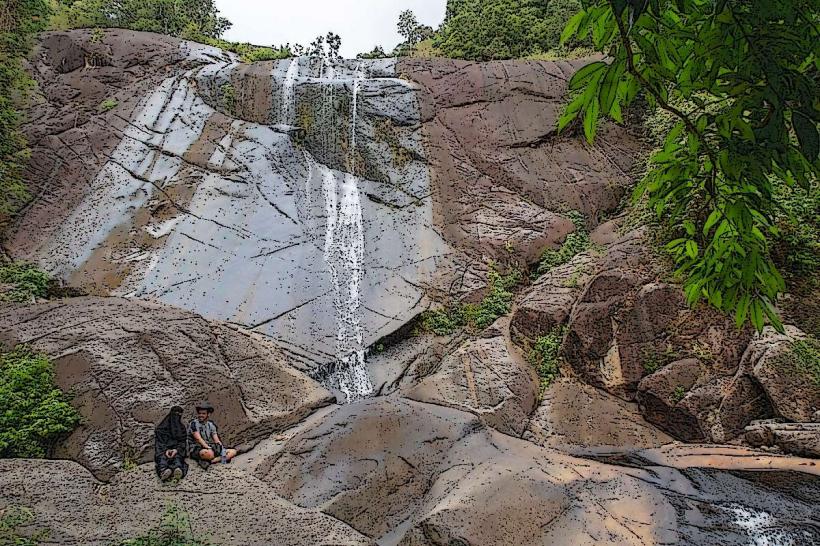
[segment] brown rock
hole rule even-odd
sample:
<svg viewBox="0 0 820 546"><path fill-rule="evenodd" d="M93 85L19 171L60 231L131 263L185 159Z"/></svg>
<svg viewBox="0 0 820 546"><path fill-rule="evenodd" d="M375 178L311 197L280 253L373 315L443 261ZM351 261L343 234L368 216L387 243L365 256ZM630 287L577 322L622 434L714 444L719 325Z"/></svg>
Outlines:
<svg viewBox="0 0 820 546"><path fill-rule="evenodd" d="M628 450L656 447L672 442L672 438L646 422L635 404L629 403L598 389L569 378L560 378L544 393L542 401L531 418L525 437L536 444L573 452L590 448L614 448Z"/></svg>
<svg viewBox="0 0 820 546"><path fill-rule="evenodd" d="M438 59L402 59L396 70L422 86L421 108L433 174L434 219L449 242L483 261L487 258L505 261L534 262L545 247L558 245L573 228L572 224L553 211L579 210L594 224L601 213L616 208L630 180L627 173L640 147L637 140L619 127L605 124L595 147L587 147L579 136L559 135L555 132L556 123L564 104L568 77L588 61L533 62L507 61L484 63Z"/></svg>
<svg viewBox="0 0 820 546"><path fill-rule="evenodd" d="M595 261L594 256L584 253L578 255L569 262L554 269L541 277L517 300L511 324L512 334L516 340L534 341L566 323L570 315L573 306L584 288L594 275Z"/></svg>
<svg viewBox="0 0 820 546"><path fill-rule="evenodd" d="M251 444L302 419L316 408L330 403L334 398L316 382L290 366L282 351L268 341L168 306L124 299L87 297L32 305L5 305L0 308L0 331L5 344L25 343L54 360L58 386L75 394L74 403L85 420L56 451L58 456L76 459L103 479L112 477L126 457L143 462L153 459L153 428L174 404L189 408L198 400L209 399L217 409L215 417L225 442L234 445Z"/></svg>
<svg viewBox="0 0 820 546"><path fill-rule="evenodd" d="M806 457L820 458L820 423L784 423L774 420L769 421L755 421L745 429L744 441L755 447L764 446L768 447L777 446L785 453Z"/></svg>
<svg viewBox="0 0 820 546"><path fill-rule="evenodd" d="M504 433L520 436L525 429L529 414L534 410L537 403L539 381L533 369L507 340L502 328L492 328L484 338L469 341L443 359L438 370L407 392L406 396L411 399L456 408L476 414L484 423Z"/></svg>
<svg viewBox="0 0 820 546"><path fill-rule="evenodd" d="M669 432L677 437L689 440L703 438L697 418L680 408L676 408L685 398L703 372L703 364L696 359L686 359L675 362L644 378L638 386L637 401L646 420Z"/></svg>
<svg viewBox="0 0 820 546"><path fill-rule="evenodd" d="M206 473L194 465L181 483L160 483L151 464L119 474L108 484L100 484L83 466L67 461L0 460L0 513L10 505L29 507L34 512L35 522L23 532L47 531L51 544L86 546L105 546L144 536L159 525L168 506L173 505L185 511L196 535L225 546L263 546L272 545L313 546L317 544L372 545L372 541L341 522L319 511L300 508L276 496L268 485L239 469L228 467L213 469Z"/></svg>
<svg viewBox="0 0 820 546"><path fill-rule="evenodd" d="M778 334L768 327L760 339L755 341L750 345L744 358L744 366L751 366L751 374L764 391L770 401L776 414L791 421L802 422L811 421L814 414L820 410L820 387L809 373L795 364L795 358L791 353L793 342L806 336L801 331L793 327L788 327L786 335Z"/></svg>

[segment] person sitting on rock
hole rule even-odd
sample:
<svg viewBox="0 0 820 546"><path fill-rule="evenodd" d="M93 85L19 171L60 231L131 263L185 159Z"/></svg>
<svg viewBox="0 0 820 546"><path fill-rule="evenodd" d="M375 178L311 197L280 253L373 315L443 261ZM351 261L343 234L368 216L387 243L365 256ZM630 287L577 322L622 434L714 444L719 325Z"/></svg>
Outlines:
<svg viewBox="0 0 820 546"><path fill-rule="evenodd" d="M212 464L218 464L223 460L228 464L237 454L237 450L225 448L219 437L216 424L210 418L214 411L213 406L206 401L196 406L197 417L191 421L188 429L190 445L189 455L198 462L201 468L206 469Z"/></svg>
<svg viewBox="0 0 820 546"><path fill-rule="evenodd" d="M185 426L182 421L183 408L174 405L169 413L155 428L155 456L156 470L161 480L166 481L172 478L180 480L187 474L188 466L185 460L187 441L187 435Z"/></svg>

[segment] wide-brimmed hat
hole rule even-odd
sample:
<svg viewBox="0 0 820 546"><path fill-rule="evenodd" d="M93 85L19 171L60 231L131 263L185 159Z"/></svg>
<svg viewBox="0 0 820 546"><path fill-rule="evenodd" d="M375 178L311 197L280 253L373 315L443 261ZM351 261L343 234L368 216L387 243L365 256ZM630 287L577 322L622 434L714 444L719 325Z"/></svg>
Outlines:
<svg viewBox="0 0 820 546"><path fill-rule="evenodd" d="M204 410L210 412L208 413L212 413L214 412L214 408L209 402L205 401L199 403L197 403L195 407L196 411Z"/></svg>

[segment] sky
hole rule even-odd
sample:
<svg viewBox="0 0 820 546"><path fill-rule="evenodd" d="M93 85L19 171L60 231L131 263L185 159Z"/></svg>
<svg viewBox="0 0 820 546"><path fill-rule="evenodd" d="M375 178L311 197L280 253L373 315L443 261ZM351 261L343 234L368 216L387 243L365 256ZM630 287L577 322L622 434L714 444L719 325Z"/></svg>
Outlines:
<svg viewBox="0 0 820 546"><path fill-rule="evenodd" d="M352 59L358 53L372 50L375 45L380 45L388 52L402 41L396 29L399 13L407 8L413 10L421 23L437 28L444 18L446 0L215 0L221 14L233 22L233 27L223 36L227 40L252 43L258 45L280 45L286 43L300 43L307 46L316 36L332 31L340 35L342 39L341 55Z"/></svg>

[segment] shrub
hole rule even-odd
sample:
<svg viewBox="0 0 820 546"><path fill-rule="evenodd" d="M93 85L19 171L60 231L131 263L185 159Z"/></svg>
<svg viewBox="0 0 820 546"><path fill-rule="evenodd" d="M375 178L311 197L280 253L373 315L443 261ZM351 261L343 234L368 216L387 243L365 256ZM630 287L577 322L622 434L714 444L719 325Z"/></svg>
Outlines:
<svg viewBox="0 0 820 546"><path fill-rule="evenodd" d="M671 396L672 401L676 404L683 400L686 395L686 389L682 386L677 386Z"/></svg>
<svg viewBox="0 0 820 546"><path fill-rule="evenodd" d="M0 355L0 457L11 457L30 458L45 457L53 444L60 436L71 431L80 421L79 415L69 402L69 397L55 386L55 381L53 365L46 357L35 353L25 346L19 346Z"/></svg>
<svg viewBox="0 0 820 546"><path fill-rule="evenodd" d="M107 112L118 106L118 101L112 98L108 98L101 102L99 106L99 110L103 112Z"/></svg>
<svg viewBox="0 0 820 546"><path fill-rule="evenodd" d="M808 375L812 382L818 387L820 387L820 341L814 338L808 338L794 343L788 357L794 364L797 369L802 373Z"/></svg>
<svg viewBox="0 0 820 546"><path fill-rule="evenodd" d="M115 546L212 546L211 542L195 536L188 514L178 506L171 505L166 510L159 526L141 537L120 542Z"/></svg>
<svg viewBox="0 0 820 546"><path fill-rule="evenodd" d="M591 244L589 234L586 228L583 216L578 211L571 211L565 215L571 218L576 227L576 231L568 235L559 249L547 249L543 252L536 271L536 276L539 277L559 266L567 263L578 254L587 250Z"/></svg>
<svg viewBox="0 0 820 546"><path fill-rule="evenodd" d="M479 304L458 304L452 307L428 312L423 315L421 321L421 330L434 333L438 335L449 335L461 328L467 327L473 330L482 330L510 311L514 294L510 291L520 282L522 277L520 271L514 270L506 275L500 275L491 264L488 276L488 293Z"/></svg>
<svg viewBox="0 0 820 546"><path fill-rule="evenodd" d="M28 508L13 505L4 509L0 514L0 545L5 546L37 546L48 537L48 531L41 531L27 537L21 536L17 528L30 525L34 520L34 513Z"/></svg>
<svg viewBox="0 0 820 546"><path fill-rule="evenodd" d="M51 278L47 273L40 270L34 265L21 262L12 262L0 267L0 282L11 284L15 287L12 290L0 295L0 300L4 301L25 302L29 302L35 298L42 298L47 295Z"/></svg>
<svg viewBox="0 0 820 546"><path fill-rule="evenodd" d="M535 368L540 380L540 389L541 395L547 389L560 374L559 367L559 354L565 331L565 327L557 327L546 336L538 338L529 353L528 360Z"/></svg>

